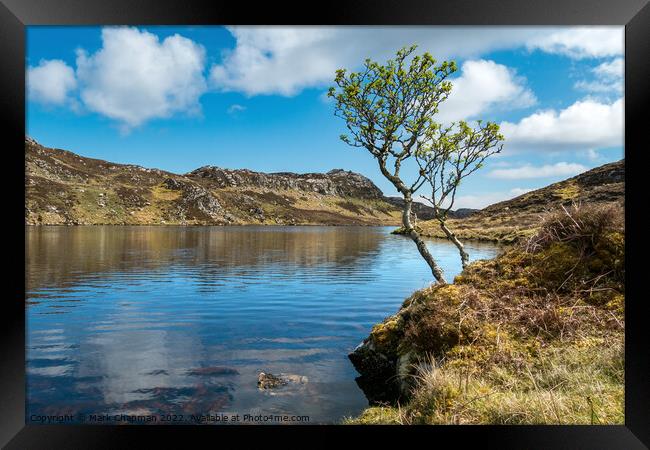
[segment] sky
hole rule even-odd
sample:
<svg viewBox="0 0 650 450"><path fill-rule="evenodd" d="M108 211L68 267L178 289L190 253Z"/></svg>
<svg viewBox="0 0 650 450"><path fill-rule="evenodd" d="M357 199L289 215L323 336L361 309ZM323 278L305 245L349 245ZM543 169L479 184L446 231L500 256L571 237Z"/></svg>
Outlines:
<svg viewBox="0 0 650 450"><path fill-rule="evenodd" d="M334 116L334 102L325 95L337 69L359 70L367 57L383 63L403 47L418 44L417 53L428 51L439 61L455 60L459 69L451 76L452 92L435 119L443 123L478 120L498 122L505 137L503 149L460 186L454 208L478 208L528 192L623 157L624 27L488 27L472 26L343 27L213 26L71 27L28 26L27 31L26 83L27 93L26 134L47 147L62 148L87 157L157 168L181 174L205 165L270 172L324 172L337 168L358 172L368 177L388 195L397 195L395 188L379 173L376 162L366 150L348 146L338 137L347 131L343 120Z"/></svg>

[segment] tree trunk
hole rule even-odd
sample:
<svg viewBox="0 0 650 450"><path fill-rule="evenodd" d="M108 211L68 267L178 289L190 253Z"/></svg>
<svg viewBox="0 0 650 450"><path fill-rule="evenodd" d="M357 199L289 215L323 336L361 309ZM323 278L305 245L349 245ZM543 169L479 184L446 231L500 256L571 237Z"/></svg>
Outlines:
<svg viewBox="0 0 650 450"><path fill-rule="evenodd" d="M446 225L445 220L439 220L441 228L449 240L456 246L459 251L462 265L462 268L465 269L469 261L469 255L465 250L463 244L459 241L455 235Z"/></svg>
<svg viewBox="0 0 650 450"><path fill-rule="evenodd" d="M417 246L419 252L429 266L434 277L439 284L446 284L446 280L444 279L443 272L437 264L428 250L425 243L421 238L418 232L414 228L410 220L411 212L412 198L409 196L405 196L404 200L405 202L402 217L403 225L407 233Z"/></svg>

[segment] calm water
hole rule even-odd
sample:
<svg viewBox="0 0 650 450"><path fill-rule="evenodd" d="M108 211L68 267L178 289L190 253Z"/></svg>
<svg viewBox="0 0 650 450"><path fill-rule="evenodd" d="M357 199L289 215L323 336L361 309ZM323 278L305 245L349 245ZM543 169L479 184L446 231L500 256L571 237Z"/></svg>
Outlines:
<svg viewBox="0 0 650 450"><path fill-rule="evenodd" d="M26 227L28 421L35 414L70 414L77 420L80 414L183 415L183 421L193 414L308 415L311 423L331 423L360 412L368 403L353 379L358 375L346 356L379 320L395 312L408 294L431 283L431 273L409 238L391 235L389 227ZM307 376L308 382L270 391L259 391L256 384L259 371ZM428 245L450 279L461 270L455 247L445 241L431 240ZM467 247L473 259L494 257L498 249L488 244L471 244Z"/></svg>

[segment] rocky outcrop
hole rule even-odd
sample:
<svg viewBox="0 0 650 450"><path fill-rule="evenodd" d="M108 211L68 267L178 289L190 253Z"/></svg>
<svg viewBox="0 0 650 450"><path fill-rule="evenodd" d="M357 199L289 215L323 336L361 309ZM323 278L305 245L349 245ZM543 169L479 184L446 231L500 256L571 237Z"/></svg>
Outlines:
<svg viewBox="0 0 650 450"><path fill-rule="evenodd" d="M435 218L435 214L433 208L420 202L414 201L411 206L412 213L415 213L417 220L429 220ZM385 200L400 209L404 208L404 199L401 197L385 197Z"/></svg>
<svg viewBox="0 0 650 450"><path fill-rule="evenodd" d="M459 208L458 210L452 211L449 212L449 217L453 219L454 218L465 218L469 217L479 211L478 209L466 208Z"/></svg>
<svg viewBox="0 0 650 450"><path fill-rule="evenodd" d="M584 202L595 203L618 202L623 200L624 194L624 184L625 160L614 162L600 166L573 177L524 194L509 200L491 205L481 210L477 217L484 216L509 215L516 211L529 213L534 212L545 212L559 205L567 205Z"/></svg>
<svg viewBox="0 0 650 450"><path fill-rule="evenodd" d="M168 177L163 181L163 185L169 189L182 192L180 198L174 201L169 213L170 219L184 221L188 219L203 220L210 220L218 222L231 222L225 217L225 211L215 196L209 191L197 183L180 178L172 178Z"/></svg>
<svg viewBox="0 0 650 450"><path fill-rule="evenodd" d="M403 307L397 314L389 317L382 322L374 326L369 336L360 343L348 356L360 376L355 380L371 404L393 403L407 396L409 387L409 370L413 354L410 349L403 348L402 343L406 321L405 316L407 309Z"/></svg>
<svg viewBox="0 0 650 450"><path fill-rule="evenodd" d="M367 178L357 173L340 169L332 170L324 174L320 173L297 174L289 172L269 173L257 172L245 169L231 170L213 166L205 166L186 174L187 178L207 180L212 186L219 188L236 187L255 187L276 190L280 189L285 190L289 189L328 195L369 199L381 199L384 195L379 188Z"/></svg>

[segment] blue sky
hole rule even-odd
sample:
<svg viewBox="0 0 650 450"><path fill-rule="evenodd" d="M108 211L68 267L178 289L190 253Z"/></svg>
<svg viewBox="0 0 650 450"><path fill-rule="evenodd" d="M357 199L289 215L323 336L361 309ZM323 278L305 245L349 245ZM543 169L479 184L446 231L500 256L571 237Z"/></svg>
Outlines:
<svg viewBox="0 0 650 450"><path fill-rule="evenodd" d="M31 27L27 30L27 134L44 145L73 151L85 156L184 173L206 164L263 171L323 172L337 167L359 172L372 179L388 196L396 191L378 172L373 158L363 149L349 147L338 138L345 130L343 121L333 115L334 106L324 95L337 68L358 69L366 56L383 62L399 48L414 43L440 60L456 60L459 70L452 76L453 93L441 108L440 121L483 119L498 122L506 138L504 150L461 186L455 207L482 207L574 175L587 169L623 158L623 27L130 27Z"/></svg>

